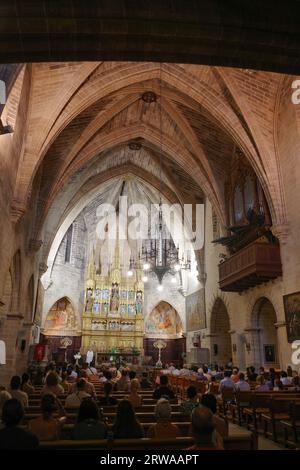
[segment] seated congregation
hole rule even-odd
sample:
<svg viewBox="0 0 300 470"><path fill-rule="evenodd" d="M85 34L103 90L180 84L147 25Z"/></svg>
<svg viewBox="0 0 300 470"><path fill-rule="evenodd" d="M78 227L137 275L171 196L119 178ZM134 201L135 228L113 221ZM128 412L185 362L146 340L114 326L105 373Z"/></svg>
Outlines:
<svg viewBox="0 0 300 470"><path fill-rule="evenodd" d="M9 389L0 388L0 449L37 449L62 448L135 449L144 448L212 450L233 449L257 449L260 435L269 437L283 446L297 448L299 438L300 416L300 389L298 372L289 369L285 371L265 370L262 366L257 373L253 367L244 372L239 371L237 367L226 369L216 366L210 368L206 366L179 369L171 364L163 369L135 370L125 365L118 368L113 364L103 364L100 368L90 367L86 363L81 367L75 366L57 367L53 362L44 369L31 370L20 376L12 376Z"/></svg>

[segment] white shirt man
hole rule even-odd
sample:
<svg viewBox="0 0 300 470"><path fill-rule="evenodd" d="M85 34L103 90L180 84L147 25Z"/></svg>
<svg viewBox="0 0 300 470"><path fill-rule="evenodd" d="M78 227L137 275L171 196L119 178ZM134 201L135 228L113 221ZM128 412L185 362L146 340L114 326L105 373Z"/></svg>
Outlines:
<svg viewBox="0 0 300 470"><path fill-rule="evenodd" d="M88 364L89 366L92 362L94 357L94 354L92 350L88 350L86 356L86 361Z"/></svg>

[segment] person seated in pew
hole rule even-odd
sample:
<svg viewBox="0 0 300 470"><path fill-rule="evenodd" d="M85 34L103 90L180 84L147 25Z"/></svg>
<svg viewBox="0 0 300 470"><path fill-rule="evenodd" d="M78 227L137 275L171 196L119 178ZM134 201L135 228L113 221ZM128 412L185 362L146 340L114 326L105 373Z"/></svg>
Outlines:
<svg viewBox="0 0 300 470"><path fill-rule="evenodd" d="M130 379L129 380L128 370L125 368L123 368L121 372L121 377L116 383L114 387L115 390L118 391L128 391L128 387Z"/></svg>
<svg viewBox="0 0 300 470"><path fill-rule="evenodd" d="M236 384L239 380L239 369L236 367L234 367L232 371L231 380Z"/></svg>
<svg viewBox="0 0 300 470"><path fill-rule="evenodd" d="M71 394L76 393L78 390L78 384L80 380L83 380L84 386L84 391L88 394L93 398L96 399L96 391L94 386L93 383L89 382L86 378L82 377L72 384L70 389L69 392Z"/></svg>
<svg viewBox="0 0 300 470"><path fill-rule="evenodd" d="M155 411L157 423L150 426L147 433L147 437L152 438L157 438L161 439L168 438L175 438L181 436L181 432L177 425L173 424L171 421L171 415L172 411L171 406L168 400L164 398L160 398L157 403Z"/></svg>
<svg viewBox="0 0 300 470"><path fill-rule="evenodd" d="M21 384L21 380L19 376L14 376L11 378L10 387L10 393L12 398L19 400L24 409L25 408L28 407L28 396L25 392L20 390Z"/></svg>
<svg viewBox="0 0 300 470"><path fill-rule="evenodd" d="M265 379L263 375L261 375L257 377L256 381L258 385L255 387L255 391L258 392L268 392L270 390L268 385L265 381Z"/></svg>
<svg viewBox="0 0 300 470"><path fill-rule="evenodd" d="M240 372L238 376L238 380L235 385L235 390L238 391L250 391L250 386L248 382L246 382L244 373L242 372Z"/></svg>
<svg viewBox="0 0 300 470"><path fill-rule="evenodd" d="M103 439L107 438L107 434L108 430L106 424L100 417L98 408L96 404L93 400L89 398L85 398L81 403L78 414L76 423L72 431L72 439L78 440L97 439Z"/></svg>
<svg viewBox="0 0 300 470"><path fill-rule="evenodd" d="M58 398L53 394L47 394L42 396L41 403L41 416L37 418L30 421L29 426L30 431L41 441L57 440L60 438L61 428L65 421L65 411L60 402ZM54 417L53 414L57 412L59 413L59 418Z"/></svg>
<svg viewBox="0 0 300 470"><path fill-rule="evenodd" d="M80 378L76 385L76 388L72 393L67 396L65 403L65 407L68 408L79 408L81 403L84 398L91 398L91 395L85 391L86 384L86 380L84 378Z"/></svg>
<svg viewBox="0 0 300 470"><path fill-rule="evenodd" d="M32 395L35 391L34 386L31 384L29 374L27 373L23 373L21 382L21 386L20 388L23 392L27 393L28 396Z"/></svg>
<svg viewBox="0 0 300 470"><path fill-rule="evenodd" d="M205 406L199 406L194 409L192 413L191 431L194 441L194 445L184 450L219 450L223 448L216 446L213 438L215 429L214 416L210 409Z"/></svg>
<svg viewBox="0 0 300 470"><path fill-rule="evenodd" d="M77 372L75 371L74 370L72 365L69 365L67 369L67 380L69 383L73 383L77 380L78 376Z"/></svg>
<svg viewBox="0 0 300 470"><path fill-rule="evenodd" d="M207 393L203 395L201 399L201 405L208 408L213 414L213 419L215 430L213 436L213 441L217 447L223 448L223 438L228 437L228 426L225 420L216 414L217 410L217 402L216 397L212 394Z"/></svg>
<svg viewBox="0 0 300 470"><path fill-rule="evenodd" d="M58 379L56 372L52 372L47 375L45 385L42 390L42 395L51 394L53 394L57 396L64 395L64 388L59 384Z"/></svg>
<svg viewBox="0 0 300 470"><path fill-rule="evenodd" d="M0 386L0 424L1 422L2 412L5 402L12 398L12 397L9 392L4 388L6 387Z"/></svg>
<svg viewBox="0 0 300 470"><path fill-rule="evenodd" d="M63 388L65 393L68 394L70 390L71 387L69 382L68 381L67 371L62 371L61 377L62 379L61 384L60 384Z"/></svg>
<svg viewBox="0 0 300 470"><path fill-rule="evenodd" d="M235 386L235 384L231 378L231 371L225 371L224 374L224 380L223 378L220 382L219 389L220 394L225 389L230 389L234 390Z"/></svg>
<svg viewBox="0 0 300 470"><path fill-rule="evenodd" d="M159 399L163 397L170 399L174 399L175 397L175 395L173 391L168 385L168 376L166 375L161 375L160 378L160 386L155 390L153 394L153 398L158 400Z"/></svg>
<svg viewBox="0 0 300 470"><path fill-rule="evenodd" d="M187 388L187 400L183 401L180 406L180 411L183 413L187 414L191 414L192 410L199 405L198 396L197 390L195 386L192 385Z"/></svg>
<svg viewBox="0 0 300 470"><path fill-rule="evenodd" d="M294 370L293 373L292 384L295 388L295 391L300 391L300 379L297 371Z"/></svg>
<svg viewBox="0 0 300 470"><path fill-rule="evenodd" d="M143 372L142 375L142 380L141 378L140 383L141 389L152 389L153 387L153 386L148 377L148 373L147 372Z"/></svg>
<svg viewBox="0 0 300 470"><path fill-rule="evenodd" d="M281 379L280 379L282 383L284 386L289 385L291 385L292 381L292 379L290 376L289 378L287 374L284 370L281 374Z"/></svg>
<svg viewBox="0 0 300 470"><path fill-rule="evenodd" d="M104 396L99 398L98 403L101 406L113 406L117 405L117 401L116 398L110 396L112 392L113 388L113 386L110 382L106 382L105 384L104 382L103 392L104 390Z"/></svg>
<svg viewBox="0 0 300 470"><path fill-rule="evenodd" d="M4 403L2 414L2 420L5 426L4 428L0 430L0 450L29 450L38 448L39 442L36 436L20 427L20 425L24 416L24 408L18 399L9 399Z"/></svg>
<svg viewBox="0 0 300 470"><path fill-rule="evenodd" d="M285 388L284 387L280 379L281 378L276 378L274 382L274 383L273 391L281 391Z"/></svg>
<svg viewBox="0 0 300 470"><path fill-rule="evenodd" d="M130 393L128 397L127 398L131 403L133 407L133 408L137 408L141 406L142 404L142 398L138 393L138 392L140 389L140 384L138 380L138 379L135 378L131 380L130 387Z"/></svg>
<svg viewBox="0 0 300 470"><path fill-rule="evenodd" d="M119 404L117 410L116 418L112 428L113 435L115 439L136 439L144 437L143 429L141 425L137 419L133 408L131 402L128 400L122 400Z"/></svg>

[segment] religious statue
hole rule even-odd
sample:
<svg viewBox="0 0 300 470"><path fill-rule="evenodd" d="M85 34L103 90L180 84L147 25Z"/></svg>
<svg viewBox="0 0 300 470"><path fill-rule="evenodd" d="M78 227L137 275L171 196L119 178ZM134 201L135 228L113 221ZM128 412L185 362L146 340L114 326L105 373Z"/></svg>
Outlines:
<svg viewBox="0 0 300 470"><path fill-rule="evenodd" d="M143 297L142 290L141 292L140 290L136 292L136 312L137 314L141 314L142 312L143 301Z"/></svg>
<svg viewBox="0 0 300 470"><path fill-rule="evenodd" d="M86 292L86 306L85 310L87 311L91 311L92 309L93 304L93 300L92 296L93 294L93 290L90 288L88 288Z"/></svg>
<svg viewBox="0 0 300 470"><path fill-rule="evenodd" d="M110 313L117 313L119 308L119 288L118 283L113 283L112 286L111 294L110 309Z"/></svg>

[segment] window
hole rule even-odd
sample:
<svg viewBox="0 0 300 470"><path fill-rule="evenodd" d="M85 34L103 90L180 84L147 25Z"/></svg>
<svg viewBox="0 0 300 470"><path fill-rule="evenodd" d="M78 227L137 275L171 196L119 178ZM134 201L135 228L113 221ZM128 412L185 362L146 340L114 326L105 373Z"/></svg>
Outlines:
<svg viewBox="0 0 300 470"><path fill-rule="evenodd" d="M69 228L66 235L66 241L65 258L65 262L70 262L71 254L72 239L73 231L73 223Z"/></svg>

